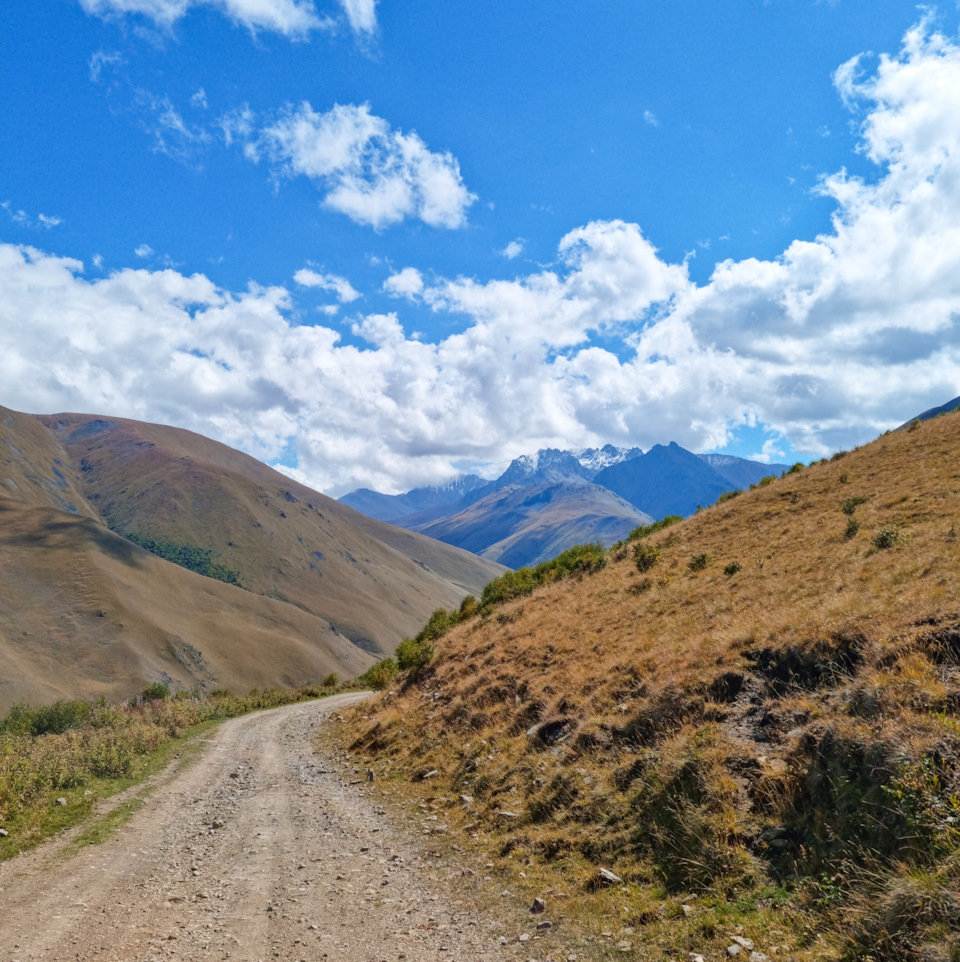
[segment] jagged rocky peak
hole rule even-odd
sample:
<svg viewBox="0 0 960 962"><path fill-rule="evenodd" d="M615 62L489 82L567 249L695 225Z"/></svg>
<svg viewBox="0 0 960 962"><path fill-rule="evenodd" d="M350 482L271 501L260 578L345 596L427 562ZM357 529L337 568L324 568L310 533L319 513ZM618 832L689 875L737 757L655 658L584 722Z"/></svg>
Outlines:
<svg viewBox="0 0 960 962"><path fill-rule="evenodd" d="M538 450L535 455L523 455L515 459L499 479L498 483L502 485L525 482L534 476L541 480L557 480L573 478L589 478L592 474L585 469L574 455L567 451L551 448Z"/></svg>
<svg viewBox="0 0 960 962"><path fill-rule="evenodd" d="M595 473L614 464L640 456L643 452L640 447L621 448L609 443L600 448L587 448L575 453L575 457L584 468Z"/></svg>
<svg viewBox="0 0 960 962"><path fill-rule="evenodd" d="M413 490L440 494L450 494L465 495L488 482L474 474L461 474L447 482L442 484L427 486Z"/></svg>

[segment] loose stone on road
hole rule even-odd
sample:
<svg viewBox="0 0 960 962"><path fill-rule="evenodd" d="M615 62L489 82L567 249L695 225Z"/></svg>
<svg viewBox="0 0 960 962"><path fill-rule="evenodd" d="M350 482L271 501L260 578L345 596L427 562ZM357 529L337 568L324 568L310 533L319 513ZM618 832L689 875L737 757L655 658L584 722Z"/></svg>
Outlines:
<svg viewBox="0 0 960 962"><path fill-rule="evenodd" d="M47 960L115 962L226 960L265 962L271 959L429 962L452 959L494 960L504 957L493 928L451 898L449 877L461 873L433 865L411 840L391 830L370 796L364 779L315 753L312 742L320 724L362 696L343 695L233 719L219 728L198 760L153 791L142 808L111 840L67 858L64 842L50 844L0 865L0 962Z"/></svg>

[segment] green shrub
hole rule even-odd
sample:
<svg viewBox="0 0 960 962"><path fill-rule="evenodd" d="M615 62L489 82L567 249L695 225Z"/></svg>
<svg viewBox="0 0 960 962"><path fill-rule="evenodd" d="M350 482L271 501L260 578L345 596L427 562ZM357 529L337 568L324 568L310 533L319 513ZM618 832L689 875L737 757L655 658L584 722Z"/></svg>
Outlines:
<svg viewBox="0 0 960 962"><path fill-rule="evenodd" d="M843 513L847 515L853 515L857 507L861 504L865 503L866 499L858 495L847 498L841 502L841 506Z"/></svg>
<svg viewBox="0 0 960 962"><path fill-rule="evenodd" d="M737 489L721 493L717 499L716 504L720 504L731 500L742 494L742 490Z"/></svg>
<svg viewBox="0 0 960 962"><path fill-rule="evenodd" d="M757 483L757 487L763 487L768 485L778 480L777 475L769 475L761 478Z"/></svg>
<svg viewBox="0 0 960 962"><path fill-rule="evenodd" d="M73 729L81 728L89 722L94 706L91 702L83 700L60 700L49 705L36 707L29 707L23 703L15 704L0 722L0 733L37 736L49 734L60 734Z"/></svg>
<svg viewBox="0 0 960 962"><path fill-rule="evenodd" d="M895 528L890 527L880 529L875 535L873 541L876 548L881 549L889 549L903 545L907 539L904 533Z"/></svg>
<svg viewBox="0 0 960 962"><path fill-rule="evenodd" d="M678 523L684 519L678 515L664 516L664 518L649 525L642 525L635 528L629 533L626 540L630 542L641 539Z"/></svg>
<svg viewBox="0 0 960 962"><path fill-rule="evenodd" d="M849 474L845 472L839 476L839 483L843 484L847 484L849 481Z"/></svg>
<svg viewBox="0 0 960 962"><path fill-rule="evenodd" d="M525 567L506 573L487 584L483 590L480 601L481 610L529 594L539 585L573 575L594 573L606 565L606 552L601 542L572 546L553 559L543 562L532 568Z"/></svg>
<svg viewBox="0 0 960 962"><path fill-rule="evenodd" d="M460 622L460 614L458 610L447 610L440 607L432 613L425 626L417 635L415 640L419 642L432 641L440 638Z"/></svg>
<svg viewBox="0 0 960 962"><path fill-rule="evenodd" d="M638 571L645 572L649 570L659 563L661 555L660 547L644 542L635 545L634 552L634 561Z"/></svg>
<svg viewBox="0 0 960 962"><path fill-rule="evenodd" d="M844 534L845 540L851 540L856 537L860 529L860 524L855 519L850 518L847 523Z"/></svg>
<svg viewBox="0 0 960 962"><path fill-rule="evenodd" d="M739 561L732 561L724 567L724 574L728 577L732 577L741 571L742 567Z"/></svg>
<svg viewBox="0 0 960 962"><path fill-rule="evenodd" d="M358 677L357 681L363 686L379 691L386 688L399 671L398 665L394 659L389 657L378 662Z"/></svg>
<svg viewBox="0 0 960 962"><path fill-rule="evenodd" d="M709 555L706 553L702 553L693 555L688 563L688 568L693 572L704 570L707 566L709 562Z"/></svg>
<svg viewBox="0 0 960 962"><path fill-rule="evenodd" d="M486 609L493 605L500 604L510 600L531 593L538 583L531 568L523 567L514 571L510 571L488 583L483 589L480 601L482 609Z"/></svg>
<svg viewBox="0 0 960 962"><path fill-rule="evenodd" d="M433 641L429 639L417 640L405 637L395 649L396 662L399 670L416 670L424 667L432 660L435 650Z"/></svg>
<svg viewBox="0 0 960 962"><path fill-rule="evenodd" d="M805 465L801 462L795 462L788 470L784 472L784 476L798 473L805 469Z"/></svg>
<svg viewBox="0 0 960 962"><path fill-rule="evenodd" d="M459 609L460 619L463 620L473 617L479 613L480 607L478 599L472 594L468 594L461 602Z"/></svg>
<svg viewBox="0 0 960 962"><path fill-rule="evenodd" d="M154 682L149 685L142 691L141 696L142 700L146 702L160 700L164 700L170 697L171 690L168 684L161 682Z"/></svg>
<svg viewBox="0 0 960 962"><path fill-rule="evenodd" d="M334 688L338 685L339 681L338 675L335 673L329 673L322 679L321 686L324 688Z"/></svg>

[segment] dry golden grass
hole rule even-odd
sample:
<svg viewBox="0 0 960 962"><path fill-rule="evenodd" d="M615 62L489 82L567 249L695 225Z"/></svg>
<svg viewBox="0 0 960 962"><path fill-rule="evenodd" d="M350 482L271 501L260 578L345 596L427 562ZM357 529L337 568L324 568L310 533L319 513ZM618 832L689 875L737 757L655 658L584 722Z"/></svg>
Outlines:
<svg viewBox="0 0 960 962"><path fill-rule="evenodd" d="M530 858L544 885L565 886L582 897L578 911L587 921L617 908L619 919L659 905L656 923L643 926L643 944L686 951L724 950L730 931L729 905L745 904L740 924L760 930L774 918L791 950L822 958L835 951L808 930L811 911L828 927L865 892L890 890L893 861L930 867L955 848L960 734L960 414L922 424L725 501L647 539L661 550L659 563L639 573L631 547L612 551L605 568L593 575L555 582L454 629L437 643L436 660L415 679L401 680L352 721L349 735L387 779L405 791L434 799L454 831L504 858ZM589 895L595 868L602 865L624 877L626 889ZM953 934L932 922L914 940L960 953ZM686 894L696 894L702 910L673 919L670 908ZM914 958L901 947L877 958ZM855 943L843 943L851 958L861 957ZM423 783L416 779L431 768L439 773ZM702 571L690 560L707 554Z"/></svg>

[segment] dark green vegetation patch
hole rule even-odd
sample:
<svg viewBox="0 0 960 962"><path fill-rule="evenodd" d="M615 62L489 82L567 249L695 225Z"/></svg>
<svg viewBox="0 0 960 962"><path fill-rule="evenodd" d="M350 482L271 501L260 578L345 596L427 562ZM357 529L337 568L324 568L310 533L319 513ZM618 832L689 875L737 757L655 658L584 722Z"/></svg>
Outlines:
<svg viewBox="0 0 960 962"><path fill-rule="evenodd" d="M124 536L130 541L159 557L199 574L229 584L242 587L238 572L214 560L214 554L212 550L132 533L128 533Z"/></svg>

